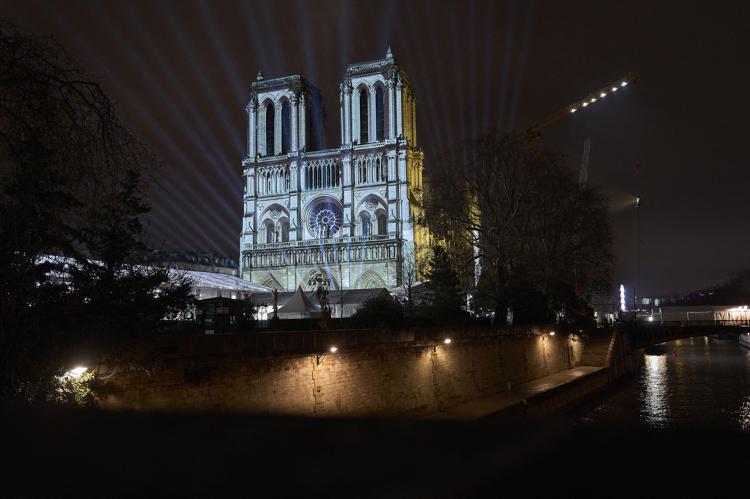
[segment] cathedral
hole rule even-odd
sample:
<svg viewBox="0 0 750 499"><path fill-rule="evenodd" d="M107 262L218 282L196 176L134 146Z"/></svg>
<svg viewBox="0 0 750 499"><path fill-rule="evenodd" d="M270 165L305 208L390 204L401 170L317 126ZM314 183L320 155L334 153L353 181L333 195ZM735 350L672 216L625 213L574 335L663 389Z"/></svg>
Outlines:
<svg viewBox="0 0 750 499"><path fill-rule="evenodd" d="M310 289L309 279L319 273L327 276L332 289L393 288L418 277L429 236L421 222L423 183L423 152L417 148L415 97L406 74L396 63L389 47L386 58L348 65L339 89L340 147L325 148L325 112L320 91L298 74L265 80L260 72L251 86L248 114L248 155L242 162L244 189L243 224L240 237L240 277L279 290Z"/></svg>

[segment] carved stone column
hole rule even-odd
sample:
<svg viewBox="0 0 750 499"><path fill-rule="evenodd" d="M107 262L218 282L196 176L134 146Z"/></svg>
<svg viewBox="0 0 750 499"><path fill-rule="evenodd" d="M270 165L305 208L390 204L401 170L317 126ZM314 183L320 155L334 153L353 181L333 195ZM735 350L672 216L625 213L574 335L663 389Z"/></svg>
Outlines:
<svg viewBox="0 0 750 499"><path fill-rule="evenodd" d="M341 145L344 145L345 141L345 125L344 102L344 96L343 83L339 85L340 109L340 119Z"/></svg>
<svg viewBox="0 0 750 499"><path fill-rule="evenodd" d="M246 196L256 196L255 181L255 175L254 168L248 171L247 177L247 181Z"/></svg>
<svg viewBox="0 0 750 499"><path fill-rule="evenodd" d="M389 117L388 133L387 135L390 140L396 137L395 130L396 132L396 114L395 103L396 97L394 75L386 81L388 96L388 119Z"/></svg>
<svg viewBox="0 0 750 499"><path fill-rule="evenodd" d="M246 112L248 113L248 156L254 160L257 154L257 142L256 137L257 133L257 129L256 125L257 121L257 101L252 97L246 108Z"/></svg>
<svg viewBox="0 0 750 499"><path fill-rule="evenodd" d="M291 97L291 152L296 153L298 150L298 98L296 93L293 93Z"/></svg>
<svg viewBox="0 0 750 499"><path fill-rule="evenodd" d="M300 126L299 127L299 134L298 138L299 150L304 150L307 145L306 141L307 133L307 126L311 126L306 121L306 114L307 109L306 104L306 98L304 93L301 93L299 97L299 104L298 106L300 110L299 117Z"/></svg>
<svg viewBox="0 0 750 499"><path fill-rule="evenodd" d="M403 121L402 98L402 88L403 86L401 81L398 81L396 87L396 136L399 137L403 136Z"/></svg>
<svg viewBox="0 0 750 499"><path fill-rule="evenodd" d="M345 132L344 145L350 145L352 142L352 104L351 100L352 92L352 88L351 81L345 79L344 86L344 126Z"/></svg>

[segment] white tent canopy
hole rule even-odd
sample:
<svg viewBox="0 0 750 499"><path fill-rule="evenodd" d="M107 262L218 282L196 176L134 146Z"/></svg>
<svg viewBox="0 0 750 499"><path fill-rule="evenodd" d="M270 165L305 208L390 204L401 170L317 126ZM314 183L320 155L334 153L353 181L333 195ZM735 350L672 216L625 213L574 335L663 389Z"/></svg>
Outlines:
<svg viewBox="0 0 750 499"><path fill-rule="evenodd" d="M283 306L279 307L278 312L279 319L300 319L320 316L320 308L309 300L300 286L297 289L293 296L286 301Z"/></svg>

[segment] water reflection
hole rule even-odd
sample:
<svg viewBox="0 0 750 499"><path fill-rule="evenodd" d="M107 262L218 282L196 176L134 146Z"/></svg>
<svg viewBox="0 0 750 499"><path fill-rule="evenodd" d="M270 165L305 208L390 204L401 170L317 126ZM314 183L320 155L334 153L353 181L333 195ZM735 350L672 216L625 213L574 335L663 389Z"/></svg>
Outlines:
<svg viewBox="0 0 750 499"><path fill-rule="evenodd" d="M668 425L669 421L668 384L669 380L667 374L667 357L664 355L647 355L645 358L645 365L642 374L642 383L643 389L641 403L641 418L648 426L655 427L664 427Z"/></svg>
<svg viewBox="0 0 750 499"><path fill-rule="evenodd" d="M741 431L746 432L750 432L750 396L746 396L741 406L737 412L736 419L738 424Z"/></svg>
<svg viewBox="0 0 750 499"><path fill-rule="evenodd" d="M658 428L697 427L720 430L730 429L750 433L750 348L741 347L736 335L702 337L658 345L649 348L639 374L613 392L611 396L586 412L580 420L583 424L598 425L634 425Z"/></svg>

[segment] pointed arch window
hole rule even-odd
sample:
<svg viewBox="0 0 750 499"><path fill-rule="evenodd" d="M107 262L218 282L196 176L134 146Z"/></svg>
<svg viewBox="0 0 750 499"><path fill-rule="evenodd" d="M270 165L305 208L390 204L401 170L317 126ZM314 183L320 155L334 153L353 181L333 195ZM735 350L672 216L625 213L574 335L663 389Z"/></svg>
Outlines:
<svg viewBox="0 0 750 499"><path fill-rule="evenodd" d="M270 101L266 106L265 121L265 137L266 141L265 146L265 152L266 156L272 156L274 153L275 131L274 127L275 123L275 114L273 105Z"/></svg>
<svg viewBox="0 0 750 499"><path fill-rule="evenodd" d="M266 243L270 243L275 242L275 237L274 226L272 222L268 221L266 221L264 225L265 233L265 241Z"/></svg>
<svg viewBox="0 0 750 499"><path fill-rule="evenodd" d="M369 142L369 130L368 126L369 120L369 101L367 89L363 88L360 91L359 103L360 105L359 113L360 125L360 143L365 143Z"/></svg>
<svg viewBox="0 0 750 499"><path fill-rule="evenodd" d="M384 95L382 86L378 86L375 91L376 109L376 140L380 141L384 140L385 134L385 125L384 118L385 120L384 105Z"/></svg>
<svg viewBox="0 0 750 499"><path fill-rule="evenodd" d="M377 215L377 223L378 233L379 235L383 235L387 234L387 223L385 214L381 213Z"/></svg>
<svg viewBox="0 0 750 499"><path fill-rule="evenodd" d="M291 116L290 105L288 101L284 100L281 109L281 150L282 154L286 154L290 151L291 129Z"/></svg>
<svg viewBox="0 0 750 499"><path fill-rule="evenodd" d="M363 236L369 236L371 233L371 223L369 214L365 213L363 213L360 218L361 218L361 232Z"/></svg>

